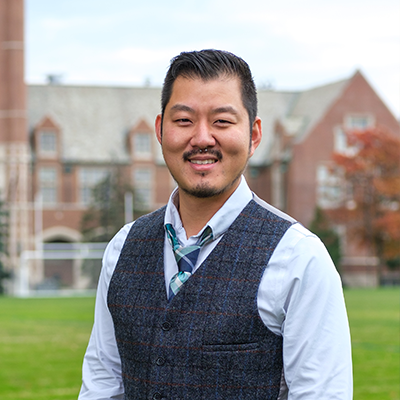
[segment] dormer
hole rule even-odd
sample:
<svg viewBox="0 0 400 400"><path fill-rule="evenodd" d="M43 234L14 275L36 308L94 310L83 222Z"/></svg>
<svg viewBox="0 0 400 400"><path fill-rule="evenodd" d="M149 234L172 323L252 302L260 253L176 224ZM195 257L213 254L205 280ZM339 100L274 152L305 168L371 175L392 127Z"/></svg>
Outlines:
<svg viewBox="0 0 400 400"><path fill-rule="evenodd" d="M128 134L128 146L131 157L134 161L149 161L153 160L154 156L154 144L153 146L154 131L152 127L143 119L141 119L138 124L131 129Z"/></svg>
<svg viewBox="0 0 400 400"><path fill-rule="evenodd" d="M33 141L34 151L37 159L46 160L52 160L60 158L61 148L61 131L59 126L49 117L44 117L41 122L36 125L33 131Z"/></svg>

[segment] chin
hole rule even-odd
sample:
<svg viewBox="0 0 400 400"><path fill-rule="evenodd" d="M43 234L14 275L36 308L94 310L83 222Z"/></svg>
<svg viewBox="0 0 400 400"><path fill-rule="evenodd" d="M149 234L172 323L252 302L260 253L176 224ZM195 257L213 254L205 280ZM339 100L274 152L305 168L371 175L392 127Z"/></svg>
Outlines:
<svg viewBox="0 0 400 400"><path fill-rule="evenodd" d="M195 188L191 189L182 189L184 192L194 197L199 198L208 198L216 196L222 193L224 191L219 191L215 189L211 188Z"/></svg>
<svg viewBox="0 0 400 400"><path fill-rule="evenodd" d="M184 192L191 196L198 198L210 198L218 196L226 192L232 185L227 186L222 188L214 187L207 184L200 184L196 186L188 188L184 187L181 188Z"/></svg>

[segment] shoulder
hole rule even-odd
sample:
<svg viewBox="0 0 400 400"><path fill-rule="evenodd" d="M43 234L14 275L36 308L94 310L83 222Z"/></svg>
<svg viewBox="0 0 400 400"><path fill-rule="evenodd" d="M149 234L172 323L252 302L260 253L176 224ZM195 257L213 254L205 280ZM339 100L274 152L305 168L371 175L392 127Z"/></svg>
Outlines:
<svg viewBox="0 0 400 400"><path fill-rule="evenodd" d="M318 247L323 245L319 238L313 233L301 224L297 222L294 222L285 234L283 246L286 247L286 251L293 251L300 247L304 246L308 247L309 246L313 248L316 246Z"/></svg>
<svg viewBox="0 0 400 400"><path fill-rule="evenodd" d="M286 232L276 250L276 258L280 267L286 269L291 272L292 277L296 279L305 274L310 273L316 274L315 277L319 275L323 276L327 274L336 273L336 269L326 248L322 241L313 233L299 223L293 223Z"/></svg>
<svg viewBox="0 0 400 400"><path fill-rule="evenodd" d="M258 206L272 214L276 216L293 224L293 223L297 222L296 220L287 214L271 205L257 196L257 195L253 193L253 199L252 199Z"/></svg>

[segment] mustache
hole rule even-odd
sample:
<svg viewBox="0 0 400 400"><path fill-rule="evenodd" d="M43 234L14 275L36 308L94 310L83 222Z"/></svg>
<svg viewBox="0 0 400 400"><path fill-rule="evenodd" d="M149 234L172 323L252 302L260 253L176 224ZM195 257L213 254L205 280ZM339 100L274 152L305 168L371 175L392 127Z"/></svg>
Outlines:
<svg viewBox="0 0 400 400"><path fill-rule="evenodd" d="M222 154L219 150L213 149L208 149L207 152L208 153L200 152L200 149L193 149L193 150L185 152L184 151L183 157L184 161L187 161L192 157L199 154L205 155L203 154L211 155L215 156L219 162L220 161L222 160Z"/></svg>

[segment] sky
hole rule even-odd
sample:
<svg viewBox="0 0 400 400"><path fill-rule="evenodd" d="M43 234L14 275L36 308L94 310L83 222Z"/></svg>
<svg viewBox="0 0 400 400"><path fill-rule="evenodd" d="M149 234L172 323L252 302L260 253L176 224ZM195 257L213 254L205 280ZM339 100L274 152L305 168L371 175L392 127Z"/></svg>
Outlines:
<svg viewBox="0 0 400 400"><path fill-rule="evenodd" d="M161 86L171 59L182 51L200 50L207 47L231 51L249 63L257 86L290 91L307 89L350 77L359 69L396 117L400 119L400 1L393 0L183 0L25 0L26 83L45 83L48 75L58 75L63 84L133 86Z"/></svg>

